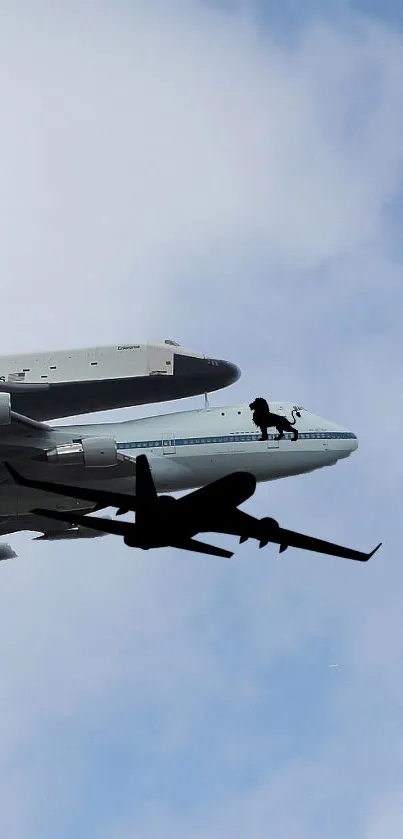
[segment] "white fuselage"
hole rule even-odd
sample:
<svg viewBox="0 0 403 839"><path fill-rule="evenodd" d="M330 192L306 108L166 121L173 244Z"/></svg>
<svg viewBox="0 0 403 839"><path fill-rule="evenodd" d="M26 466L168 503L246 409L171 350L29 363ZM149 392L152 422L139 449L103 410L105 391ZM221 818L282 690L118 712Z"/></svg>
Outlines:
<svg viewBox="0 0 403 839"><path fill-rule="evenodd" d="M358 446L356 435L344 428L321 417L301 409L301 418L295 423L299 433L298 441L293 441L291 433L286 433L284 439L278 441L276 428L269 429L268 441L260 441L260 432L253 424L251 412L247 404L181 412L119 423L67 427L77 435L110 435L116 440L120 453L132 460L141 453L147 454L158 492L192 489L236 470L252 471L258 481L267 481L308 472L334 464L340 459L349 456ZM269 403L273 412L291 418L292 403Z"/></svg>
<svg viewBox="0 0 403 839"><path fill-rule="evenodd" d="M60 426L52 427L46 440L46 446L65 444L77 438L110 436L116 441L119 454L123 458L120 467L78 470L73 466L62 465L57 473L36 459L35 450L42 451L44 446L43 435L31 430L29 438L30 454L24 465L32 476L64 483L90 486L130 493L135 493L135 458L143 452L147 455L158 492L173 492L193 489L233 472L241 470L253 473L259 483L309 472L335 463L340 459L348 457L358 446L357 437L345 428L303 409L296 425L300 436L296 442L288 432L279 442L275 428L269 428L269 440L261 442L259 430L252 423L252 414L247 404L239 405L180 412L123 422ZM35 529L23 518L28 516L33 507L46 507L50 509L89 509L87 503L22 487L8 481L0 484L0 517L18 517L20 529ZM269 403L272 411L291 419L292 403Z"/></svg>

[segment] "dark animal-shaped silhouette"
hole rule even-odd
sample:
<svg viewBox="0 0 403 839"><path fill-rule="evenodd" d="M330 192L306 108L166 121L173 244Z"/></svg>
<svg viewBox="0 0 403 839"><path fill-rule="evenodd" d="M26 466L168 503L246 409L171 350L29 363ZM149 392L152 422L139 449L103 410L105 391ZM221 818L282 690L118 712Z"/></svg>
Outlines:
<svg viewBox="0 0 403 839"><path fill-rule="evenodd" d="M292 423L285 417L271 412L268 403L264 398L257 397L249 406L253 413L253 422L260 430L262 435L260 440L267 440L268 436L267 429L272 426L276 427L278 434L277 440L283 438L285 431L292 433L294 441L298 439L298 430L294 428L296 421L296 417L302 416L295 406L292 411L293 421Z"/></svg>

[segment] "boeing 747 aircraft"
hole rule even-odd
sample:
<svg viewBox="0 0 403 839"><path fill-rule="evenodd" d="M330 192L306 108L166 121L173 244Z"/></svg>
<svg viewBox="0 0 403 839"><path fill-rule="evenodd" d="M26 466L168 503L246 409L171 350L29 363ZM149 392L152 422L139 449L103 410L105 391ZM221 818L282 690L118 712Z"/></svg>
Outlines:
<svg viewBox="0 0 403 839"><path fill-rule="evenodd" d="M135 523L114 521L96 516L87 517L77 512L64 512L39 508L32 511L35 515L44 515L58 522L66 522L82 528L89 521L95 532L121 536L127 546L147 550L155 548L170 547L216 556L231 557L234 552L194 539L197 534L209 532L238 535L241 543L250 538L258 540L260 549L270 542L279 544L281 554L290 546L352 560L364 562L368 561L380 547L381 542L370 552L366 553L280 527L276 520L266 517L260 520L238 509L239 505L253 495L256 485L256 478L248 472L235 472L218 479L178 499L168 495L158 497L146 454L136 456L136 496L102 490L86 489L85 494L87 499L97 501L100 508L107 505L118 507L118 514L132 510L135 515ZM68 485L62 485L24 478L9 464L5 465L17 484L60 494L67 493L77 498L83 493L83 489Z"/></svg>
<svg viewBox="0 0 403 839"><path fill-rule="evenodd" d="M281 417L297 416L298 439L294 440L295 432L286 432L280 440L275 430L264 441L253 422L250 406L246 404L173 413L124 422L53 427L10 411L9 394L1 393L0 401L0 534L24 530L41 532L44 539L63 538L89 538L90 518L80 527L73 529L69 523L57 522L31 511L41 509L87 513L100 509L99 503L88 498L87 489L99 489L126 494L129 500L136 491L136 456L146 454L157 493L165 493L197 488L236 472L248 472L259 482L305 473L331 465L349 456L356 450L358 443L355 433L302 407L287 403L270 402L270 410ZM29 479L81 486L83 497L74 497L14 482L3 462L9 461L20 475Z"/></svg>

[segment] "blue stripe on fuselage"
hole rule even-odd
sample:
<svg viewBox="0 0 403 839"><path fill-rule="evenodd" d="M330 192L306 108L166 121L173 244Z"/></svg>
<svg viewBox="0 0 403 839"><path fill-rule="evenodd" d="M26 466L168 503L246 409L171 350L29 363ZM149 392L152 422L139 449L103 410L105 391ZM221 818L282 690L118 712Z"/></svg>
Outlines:
<svg viewBox="0 0 403 839"><path fill-rule="evenodd" d="M116 447L120 450L123 449L167 447L173 445L177 447L182 446L187 446L213 444L247 442L260 441L260 434L239 434L236 433L228 435L206 436L198 437L176 438L174 437L162 440L161 439L126 442L118 442ZM357 439L355 433L347 432L300 432L298 439L302 440L311 439ZM283 440L293 440L292 434L288 433L284 435ZM277 440L277 434L268 434L268 440Z"/></svg>

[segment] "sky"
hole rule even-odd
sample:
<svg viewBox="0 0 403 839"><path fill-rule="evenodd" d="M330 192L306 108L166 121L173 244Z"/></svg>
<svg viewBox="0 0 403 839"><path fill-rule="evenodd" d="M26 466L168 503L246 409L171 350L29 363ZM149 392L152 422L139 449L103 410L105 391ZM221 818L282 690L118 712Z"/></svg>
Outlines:
<svg viewBox="0 0 403 839"><path fill-rule="evenodd" d="M403 17L396 2L347 2L152 0L17 1L0 6L0 266L3 321L1 353L172 338L196 350L238 363L243 375L229 390L211 395L211 405L249 401L257 395L298 403L358 433L359 449L346 461L312 474L261 485L246 508L257 515L273 515L283 525L368 551L381 540L385 543L372 562L363 566L290 550L279 556L273 546L259 552L253 543L241 545L230 562L162 549L149 555L129 550L111 537L81 544L33 542L28 534L6 537L20 556L0 567L0 804L2 832L9 839L245 839L400 839L403 831L403 732L401 504L402 325ZM126 410L125 417L200 406L202 398L157 407Z"/></svg>

